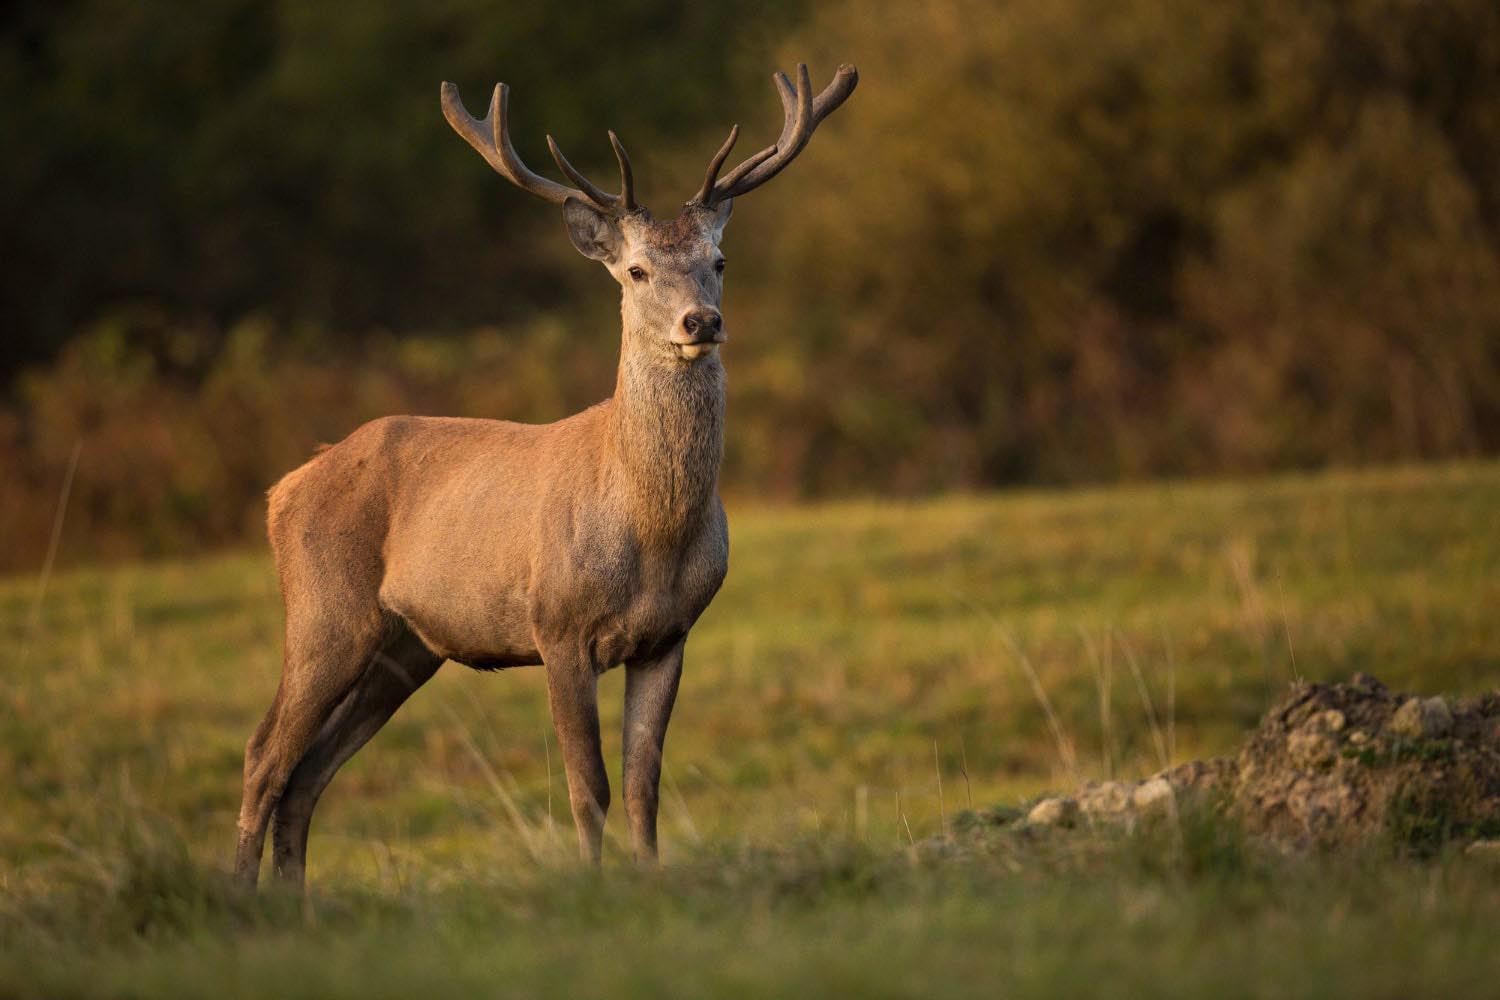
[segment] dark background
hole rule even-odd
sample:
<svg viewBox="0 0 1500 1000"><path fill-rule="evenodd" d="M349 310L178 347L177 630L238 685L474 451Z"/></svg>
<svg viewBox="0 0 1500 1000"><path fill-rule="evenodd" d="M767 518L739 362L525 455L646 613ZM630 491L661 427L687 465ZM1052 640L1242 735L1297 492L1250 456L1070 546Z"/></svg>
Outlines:
<svg viewBox="0 0 1500 1000"><path fill-rule="evenodd" d="M515 141L532 168L551 173L542 134L550 131L582 168L613 184L605 128L616 128L633 154L642 199L664 216L689 195L731 122L743 124L745 153L773 139L781 117L768 72L805 59L819 88L842 60L859 64L862 84L790 170L740 203L728 234L731 416L725 490L737 495L911 494L958 488L1211 474L1492 454L1500 447L1500 8L1492 0L1324 2L1309 0L1096 0L669 4L623 0L602 11L543 4L71 0L0 7L0 246L0 567L33 567L41 557L70 458L78 454L64 557L77 559L185 552L258 535L264 489L312 448L379 414L406 411L553 420L609 393L617 338L615 285L568 246L554 209L508 186L444 123L437 84L454 79L478 115L496 79L511 83Z"/></svg>

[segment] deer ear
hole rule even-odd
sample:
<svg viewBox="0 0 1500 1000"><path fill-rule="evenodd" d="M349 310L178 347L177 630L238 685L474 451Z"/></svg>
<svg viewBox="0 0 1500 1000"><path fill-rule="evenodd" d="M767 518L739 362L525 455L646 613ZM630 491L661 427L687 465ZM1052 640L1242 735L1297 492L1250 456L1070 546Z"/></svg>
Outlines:
<svg viewBox="0 0 1500 1000"><path fill-rule="evenodd" d="M612 262L618 255L623 239L619 229L612 218L578 199L569 196L563 203L563 213L571 242L584 256L607 263Z"/></svg>
<svg viewBox="0 0 1500 1000"><path fill-rule="evenodd" d="M733 199L725 199L715 208L713 217L710 221L710 227L716 242L720 239L733 211Z"/></svg>

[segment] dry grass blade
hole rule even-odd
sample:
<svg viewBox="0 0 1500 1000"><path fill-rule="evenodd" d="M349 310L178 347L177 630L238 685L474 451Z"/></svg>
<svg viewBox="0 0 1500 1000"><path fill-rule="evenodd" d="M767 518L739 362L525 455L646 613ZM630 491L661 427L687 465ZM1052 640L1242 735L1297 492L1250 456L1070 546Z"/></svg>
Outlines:
<svg viewBox="0 0 1500 1000"><path fill-rule="evenodd" d="M506 786L499 773L481 751L470 730L449 706L446 711L466 750L510 820L528 853L535 860L540 860L543 856L533 825L527 821L510 790Z"/></svg>
<svg viewBox="0 0 1500 1000"><path fill-rule="evenodd" d="M678 818L679 824L692 843L697 845L702 843L702 838L687 801L680 792L669 770L664 762L662 768L663 782L672 801L674 813Z"/></svg>
<svg viewBox="0 0 1500 1000"><path fill-rule="evenodd" d="M1303 679L1298 668L1287 616L1285 595L1280 574L1276 576L1278 595L1278 610L1280 615L1287 644L1291 668L1295 680L1299 682Z"/></svg>
<svg viewBox="0 0 1500 1000"><path fill-rule="evenodd" d="M1107 776L1112 780L1117 776L1118 756L1113 721L1112 700L1112 657L1102 661L1093 638L1080 626L1078 632L1087 653L1095 679L1101 735L1101 744Z"/></svg>
<svg viewBox="0 0 1500 1000"><path fill-rule="evenodd" d="M898 787L895 791L896 808L899 822L904 829L908 839L908 843L910 847L915 847L915 839L903 806L901 791Z"/></svg>
<svg viewBox="0 0 1500 1000"><path fill-rule="evenodd" d="M1002 637L1009 647L1028 681L1033 695L1045 717L1057 751L1059 759L1071 782L1075 784L1081 781L1076 752L1073 743L1068 737L1035 668L1030 659L1011 636L1002 630Z"/></svg>
<svg viewBox="0 0 1500 1000"><path fill-rule="evenodd" d="M961 772L965 784L966 806L971 812L974 808L971 782L967 760L966 744L962 736L960 736Z"/></svg>
<svg viewBox="0 0 1500 1000"><path fill-rule="evenodd" d="M1171 766L1171 760L1150 692L1132 648L1122 635L1119 641L1134 679L1147 719L1152 738L1157 751L1161 767L1165 769Z"/></svg>
<svg viewBox="0 0 1500 1000"><path fill-rule="evenodd" d="M28 659L41 623L41 616L46 594L55 563L72 486L81 454L83 442L79 440L73 448L61 487L47 550L29 617L25 643L18 657L19 666L24 666Z"/></svg>
<svg viewBox="0 0 1500 1000"><path fill-rule="evenodd" d="M1162 639L1166 653L1167 673L1167 748L1169 760L1177 761L1176 732L1176 681L1175 656L1170 634L1163 628Z"/></svg>
<svg viewBox="0 0 1500 1000"><path fill-rule="evenodd" d="M937 741L934 739L932 744L938 796L940 817L943 837L947 839L952 838L947 816L943 787L939 751Z"/></svg>
<svg viewBox="0 0 1500 1000"><path fill-rule="evenodd" d="M1004 625L989 611L970 600L963 594L954 592L955 596L971 610L985 618L1009 648L1028 682L1033 696L1042 711L1052 737L1061 764L1073 783L1081 781L1075 748L1065 732L1034 666Z"/></svg>

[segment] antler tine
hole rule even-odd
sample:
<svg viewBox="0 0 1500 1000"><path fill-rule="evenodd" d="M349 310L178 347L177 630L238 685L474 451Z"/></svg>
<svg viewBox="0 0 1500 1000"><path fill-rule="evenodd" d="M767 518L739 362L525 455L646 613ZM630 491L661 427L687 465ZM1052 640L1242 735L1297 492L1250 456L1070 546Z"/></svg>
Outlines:
<svg viewBox="0 0 1500 1000"><path fill-rule="evenodd" d="M776 70L772 78L783 106L784 122L782 132L776 143L762 149L735 167L718 186L729 189L755 167L777 152L778 147L783 146L790 130L796 121L797 91L784 73ZM713 198L711 189L716 185L710 183L697 200L708 203L718 200Z"/></svg>
<svg viewBox="0 0 1500 1000"><path fill-rule="evenodd" d="M759 151L739 164L727 175L717 183L709 204L714 204L734 195L725 193L734 189L741 179L752 170L777 153L778 145L774 144Z"/></svg>
<svg viewBox="0 0 1500 1000"><path fill-rule="evenodd" d="M806 65L798 64L799 83L795 86L785 73L778 70L772 77L783 106L784 122L782 131L777 141L777 146L784 148L792 130L799 120L799 102L803 93L810 93L810 82Z"/></svg>
<svg viewBox="0 0 1500 1000"><path fill-rule="evenodd" d="M634 210L633 186L628 159L624 158L623 149L611 132L611 140L621 161L624 190L621 196L610 195L591 183L567 161L551 137L547 137L549 148L560 169L578 186L570 187L552 181L530 170L516 152L509 136L509 86L502 83L496 84L486 117L477 121L464 107L457 86L445 81L441 87L441 102L446 121L499 173L517 186L552 203L560 205L570 197L586 198L602 208L615 213Z"/></svg>
<svg viewBox="0 0 1500 1000"><path fill-rule="evenodd" d="M569 179L573 181L590 200L601 207L613 209L619 200L617 196L607 193L592 183L567 160L552 136L548 135L546 139L553 158L559 168Z"/></svg>
<svg viewBox="0 0 1500 1000"><path fill-rule="evenodd" d="M697 194L690 200L689 204L699 204L706 203L712 192L719 172L737 140L739 135L739 125L734 123L725 142L711 160L708 167L704 183Z"/></svg>
<svg viewBox="0 0 1500 1000"><path fill-rule="evenodd" d="M447 121L496 171L519 187L559 206L570 196L581 195L580 191L558 184L530 171L515 152L508 135L508 115L509 87L502 83L496 84L486 117L477 121L464 107L457 86L450 82L443 82L441 89L441 104Z"/></svg>
<svg viewBox="0 0 1500 1000"><path fill-rule="evenodd" d="M622 188L620 197L623 208L627 211L635 211L639 207L635 201L634 192L633 173L630 160L621 142L613 130L609 130L608 135L612 147L615 153L620 170Z"/></svg>
<svg viewBox="0 0 1500 1000"><path fill-rule="evenodd" d="M489 113L483 121L473 118L464 107L456 84L444 81L440 89L441 105L445 118L453 129L489 162L495 170L503 172L503 165L490 137L489 121L494 114L499 94L498 86L490 105Z"/></svg>
<svg viewBox="0 0 1500 1000"><path fill-rule="evenodd" d="M796 86L780 71L772 76L783 105L784 125L776 143L751 156L694 200L708 206L741 195L765 183L787 166L807 144L818 124L841 105L853 91L858 81L858 70L851 64L841 65L829 85L813 98L806 64L799 64Z"/></svg>
<svg viewBox="0 0 1500 1000"><path fill-rule="evenodd" d="M736 167L718 186L725 190L740 193L750 190L750 186L740 187L742 181L756 168L773 157L784 166L797 155L810 137L812 128L812 115L811 88L808 70L805 64L798 64L799 81L795 88L785 75L779 71L772 76L783 104L784 118L783 129L775 144ZM716 195L716 201L734 195ZM780 166L770 172L779 172Z"/></svg>
<svg viewBox="0 0 1500 1000"><path fill-rule="evenodd" d="M747 192L765 183L786 167L805 147L821 120L842 104L853 90L858 80L857 70L849 63L841 66L832 81L816 98L812 97L807 67L803 63L798 69L796 117L788 121L778 142L776 154L726 185L726 197L733 197ZM784 76L781 89L785 100Z"/></svg>

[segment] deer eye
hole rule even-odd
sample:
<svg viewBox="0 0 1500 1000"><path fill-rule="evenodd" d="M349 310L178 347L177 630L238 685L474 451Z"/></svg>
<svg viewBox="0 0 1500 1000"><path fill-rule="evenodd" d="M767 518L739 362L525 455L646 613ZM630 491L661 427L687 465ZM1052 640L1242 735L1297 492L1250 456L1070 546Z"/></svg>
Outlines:
<svg viewBox="0 0 1500 1000"><path fill-rule="evenodd" d="M714 266L715 271L720 274L724 272L726 264L726 260L722 258L715 261Z"/></svg>
<svg viewBox="0 0 1500 1000"><path fill-rule="evenodd" d="M645 280L647 276L645 271L639 266L629 266L628 273L632 279L638 282Z"/></svg>

